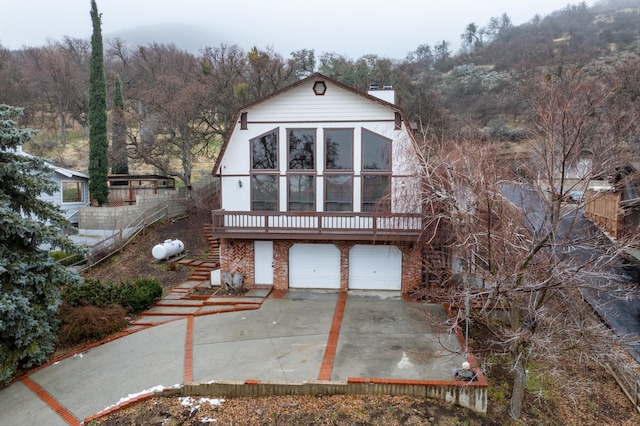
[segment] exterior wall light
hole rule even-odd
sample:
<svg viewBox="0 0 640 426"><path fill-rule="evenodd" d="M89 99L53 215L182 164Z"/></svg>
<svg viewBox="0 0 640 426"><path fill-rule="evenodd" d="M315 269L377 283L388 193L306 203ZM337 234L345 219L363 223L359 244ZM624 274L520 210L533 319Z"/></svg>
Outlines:
<svg viewBox="0 0 640 426"><path fill-rule="evenodd" d="M316 81L313 86L313 90L316 95L321 96L325 94L327 88L325 83L323 82L325 81Z"/></svg>
<svg viewBox="0 0 640 426"><path fill-rule="evenodd" d="M241 189L243 185L242 180L239 179L238 181L238 185Z"/></svg>

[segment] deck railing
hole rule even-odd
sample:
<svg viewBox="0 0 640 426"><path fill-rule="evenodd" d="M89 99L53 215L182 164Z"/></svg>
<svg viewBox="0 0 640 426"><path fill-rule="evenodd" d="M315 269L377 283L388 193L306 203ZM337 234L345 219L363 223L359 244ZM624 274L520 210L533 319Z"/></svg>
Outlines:
<svg viewBox="0 0 640 426"><path fill-rule="evenodd" d="M213 210L212 214L214 233L219 234L236 234L240 233L263 234L275 234L279 233L317 235L346 235L350 234L390 236L397 235L411 236L419 235L422 230L422 218L420 214L414 213L365 213L343 212L245 212L218 210Z"/></svg>

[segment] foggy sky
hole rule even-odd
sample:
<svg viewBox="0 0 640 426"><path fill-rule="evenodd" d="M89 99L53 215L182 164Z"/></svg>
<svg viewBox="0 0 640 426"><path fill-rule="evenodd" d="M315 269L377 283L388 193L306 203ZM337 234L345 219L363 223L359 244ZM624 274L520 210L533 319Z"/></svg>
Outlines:
<svg viewBox="0 0 640 426"><path fill-rule="evenodd" d="M537 14L543 16L580 1L556 0L395 0L388 1L366 0L327 0L320 2L294 0L97 0L98 9L102 15L102 27L104 39L116 35L126 40L137 28L136 35L145 32L161 43L173 42L179 47L193 51L206 45L217 46L221 43L236 44L246 50L254 46L261 48L269 46L286 57L293 51L305 48L315 50L317 56L325 52L333 52L356 59L368 53L395 59L403 58L421 44L433 45L444 40L449 41L454 52L460 47L460 36L468 24L473 22L481 27L486 25L491 17L507 13L515 26L529 21ZM89 38L91 33L90 0L0 0L0 44L11 49L46 44L48 39L58 41L65 35L77 38ZM134 43L153 41L135 39ZM594 0L586 2L590 7Z"/></svg>

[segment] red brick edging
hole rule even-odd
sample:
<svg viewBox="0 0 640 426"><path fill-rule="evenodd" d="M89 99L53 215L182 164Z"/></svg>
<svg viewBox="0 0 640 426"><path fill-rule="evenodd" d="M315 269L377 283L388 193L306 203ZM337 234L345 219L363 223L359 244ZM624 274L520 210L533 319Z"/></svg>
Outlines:
<svg viewBox="0 0 640 426"><path fill-rule="evenodd" d="M330 381L340 332L347 298L347 291L341 291L336 305L325 351L318 378L319 381Z"/></svg>
<svg viewBox="0 0 640 426"><path fill-rule="evenodd" d="M75 426L80 424L80 420L74 416L71 412L39 385L29 377L25 376L20 379L20 381L39 397L44 402L56 412L67 424Z"/></svg>
<svg viewBox="0 0 640 426"><path fill-rule="evenodd" d="M190 315L187 319L186 331L185 348L184 368L184 372L183 383L189 383L193 381L193 333L194 317Z"/></svg>

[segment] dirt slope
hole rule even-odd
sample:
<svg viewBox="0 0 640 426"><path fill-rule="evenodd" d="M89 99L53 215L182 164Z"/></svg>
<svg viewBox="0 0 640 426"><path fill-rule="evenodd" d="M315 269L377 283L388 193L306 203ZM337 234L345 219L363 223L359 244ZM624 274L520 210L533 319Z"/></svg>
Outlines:
<svg viewBox="0 0 640 426"><path fill-rule="evenodd" d="M203 226L210 221L206 214L196 212L180 218L176 218L164 223L158 223L148 228L145 232L138 235L121 253L116 255L96 266L83 275L88 278L95 278L104 281L118 282L123 280L147 277L156 278L166 290L185 281L192 271L189 267L170 262L160 262L153 258L151 253L154 246L168 239L179 239L184 243L186 255L192 258L201 259L206 258L210 248L208 243L203 234Z"/></svg>

